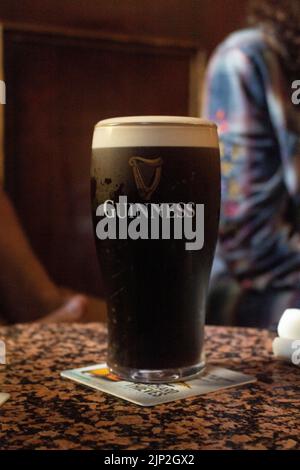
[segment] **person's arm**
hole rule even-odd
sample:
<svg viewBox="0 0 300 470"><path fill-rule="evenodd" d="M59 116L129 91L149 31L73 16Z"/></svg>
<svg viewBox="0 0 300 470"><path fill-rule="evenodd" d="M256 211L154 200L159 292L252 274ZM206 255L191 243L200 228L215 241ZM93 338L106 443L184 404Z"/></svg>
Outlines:
<svg viewBox="0 0 300 470"><path fill-rule="evenodd" d="M272 50L268 50L265 54L265 60L267 73L265 74L266 88L266 100L268 105L270 117L279 145L282 164L283 178L290 197L287 212L287 220L292 224L294 231L300 233L300 109L293 103L291 98L292 92L292 80L289 81L282 71L282 67L276 54L272 53Z"/></svg>
<svg viewBox="0 0 300 470"><path fill-rule="evenodd" d="M245 218L248 211L249 197L253 195L252 179L254 171L262 171L262 181L264 176L261 162L264 158L267 146L272 150L272 146L276 147L276 138L273 139L270 119L268 115L268 109L264 103L264 85L258 69L249 57L236 47L225 50L221 50L216 53L210 62L206 76L202 114L209 119L217 123L220 143L222 174L222 200L221 223L220 229L222 234L223 228L230 229L230 223L236 219Z"/></svg>
<svg viewBox="0 0 300 470"><path fill-rule="evenodd" d="M259 152L263 153L270 143L269 139L273 138L274 152L280 155L280 163L284 182L291 199L300 206L300 111L296 116L295 107L291 101L291 92L276 52L269 47L260 52L256 51L254 57L249 56L240 49L232 48L215 54L209 65L205 84L203 114L218 123L223 153L228 155L233 149L238 158L238 151L253 153L253 162L255 157L254 153Z"/></svg>
<svg viewBox="0 0 300 470"><path fill-rule="evenodd" d="M103 300L87 296L59 287L52 281L42 265L37 258L26 238L14 209L6 194L0 187L0 314L5 316L8 321L17 322L22 322L38 320L45 322L86 321L106 321L106 305Z"/></svg>
<svg viewBox="0 0 300 470"><path fill-rule="evenodd" d="M281 157L284 181L288 192L295 205L300 209L300 110L293 104L291 99L292 91L291 85L292 83L284 73L280 62L277 55L270 49L265 52L264 58L266 67L264 77L267 103L271 122L279 144Z"/></svg>
<svg viewBox="0 0 300 470"><path fill-rule="evenodd" d="M47 314L61 306L62 300L59 289L51 280L43 267L34 254L24 234L14 209L4 191L0 187L0 301L10 321L25 321L32 320Z"/></svg>
<svg viewBox="0 0 300 470"><path fill-rule="evenodd" d="M258 49L244 50L234 47L219 50L210 63L207 74L205 103L203 112L206 117L217 122L221 147L222 183L222 195L219 236L220 252L231 274L245 285L250 286L256 285L262 287L286 268L285 257L289 258L291 264L297 249L289 237L295 227L295 220L289 219L285 205L289 199L287 192L296 200L298 194L296 186L294 192L286 177L288 168L291 168L291 158L282 155L279 141L278 130L274 124L274 118L279 111L276 107L270 111L272 104L266 98L266 87L272 88L272 79L269 75L268 65ZM296 165L292 165L295 180L299 179L299 169ZM283 104L280 100L277 106L281 108Z"/></svg>

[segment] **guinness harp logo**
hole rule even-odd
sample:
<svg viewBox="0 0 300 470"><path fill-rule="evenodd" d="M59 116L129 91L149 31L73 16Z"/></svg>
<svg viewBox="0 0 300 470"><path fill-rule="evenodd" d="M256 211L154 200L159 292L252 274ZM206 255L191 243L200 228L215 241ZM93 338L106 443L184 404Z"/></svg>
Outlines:
<svg viewBox="0 0 300 470"><path fill-rule="evenodd" d="M161 178L162 166L163 161L160 157L153 159L146 159L142 157L134 156L129 159L129 164L132 168L135 181L139 194L143 199L148 200L150 199L153 193L157 188Z"/></svg>

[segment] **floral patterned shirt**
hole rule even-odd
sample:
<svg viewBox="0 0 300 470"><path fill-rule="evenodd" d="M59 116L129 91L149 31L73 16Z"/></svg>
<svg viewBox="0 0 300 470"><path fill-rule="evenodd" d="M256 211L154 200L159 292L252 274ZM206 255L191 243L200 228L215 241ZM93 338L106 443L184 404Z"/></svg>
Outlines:
<svg viewBox="0 0 300 470"><path fill-rule="evenodd" d="M291 98L292 94L291 81L286 78L280 62L280 47L271 34L255 28L239 31L232 34L217 48L208 66L205 87L203 115L217 123L220 138L222 177L222 197L218 255L225 264L227 269L243 286L250 288L263 289L267 286L282 288L300 288L300 239L298 222L300 206L300 106L293 104Z"/></svg>

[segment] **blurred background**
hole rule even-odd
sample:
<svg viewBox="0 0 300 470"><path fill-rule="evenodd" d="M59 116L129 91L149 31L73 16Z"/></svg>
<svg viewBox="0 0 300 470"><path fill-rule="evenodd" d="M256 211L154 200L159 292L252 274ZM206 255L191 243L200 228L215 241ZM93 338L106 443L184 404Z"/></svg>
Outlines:
<svg viewBox="0 0 300 470"><path fill-rule="evenodd" d="M246 1L224 0L69 0L2 0L0 6L1 42L2 58L0 77L6 81L6 105L1 107L1 127L5 137L1 159L1 169L5 187L15 207L34 250L53 279L60 285L98 296L103 294L103 285L96 260L89 204L89 172L91 139L94 124L101 119L123 115L158 114L199 116L201 101L201 87L206 63L213 49L231 32L244 25Z"/></svg>

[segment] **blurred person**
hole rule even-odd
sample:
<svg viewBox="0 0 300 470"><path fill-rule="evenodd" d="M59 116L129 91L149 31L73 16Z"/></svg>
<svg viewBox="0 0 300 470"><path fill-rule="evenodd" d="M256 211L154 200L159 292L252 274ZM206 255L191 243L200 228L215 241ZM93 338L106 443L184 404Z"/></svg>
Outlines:
<svg viewBox="0 0 300 470"><path fill-rule="evenodd" d="M300 237L299 233L300 183L300 107L292 103L292 82L300 78L300 0L262 0L249 2L249 27L232 34L217 48L208 66L205 85L203 115L217 123L220 137L222 180L222 196L219 238L216 267L211 285L211 309L215 308L232 323L242 325L274 328L284 309L290 307L300 307Z"/></svg>
<svg viewBox="0 0 300 470"><path fill-rule="evenodd" d="M5 322L25 322L37 320L41 322L66 322L94 320L104 321L106 313L106 306L102 300L75 293L57 286L51 279L33 252L26 238L13 207L5 192L0 188L0 314Z"/></svg>

